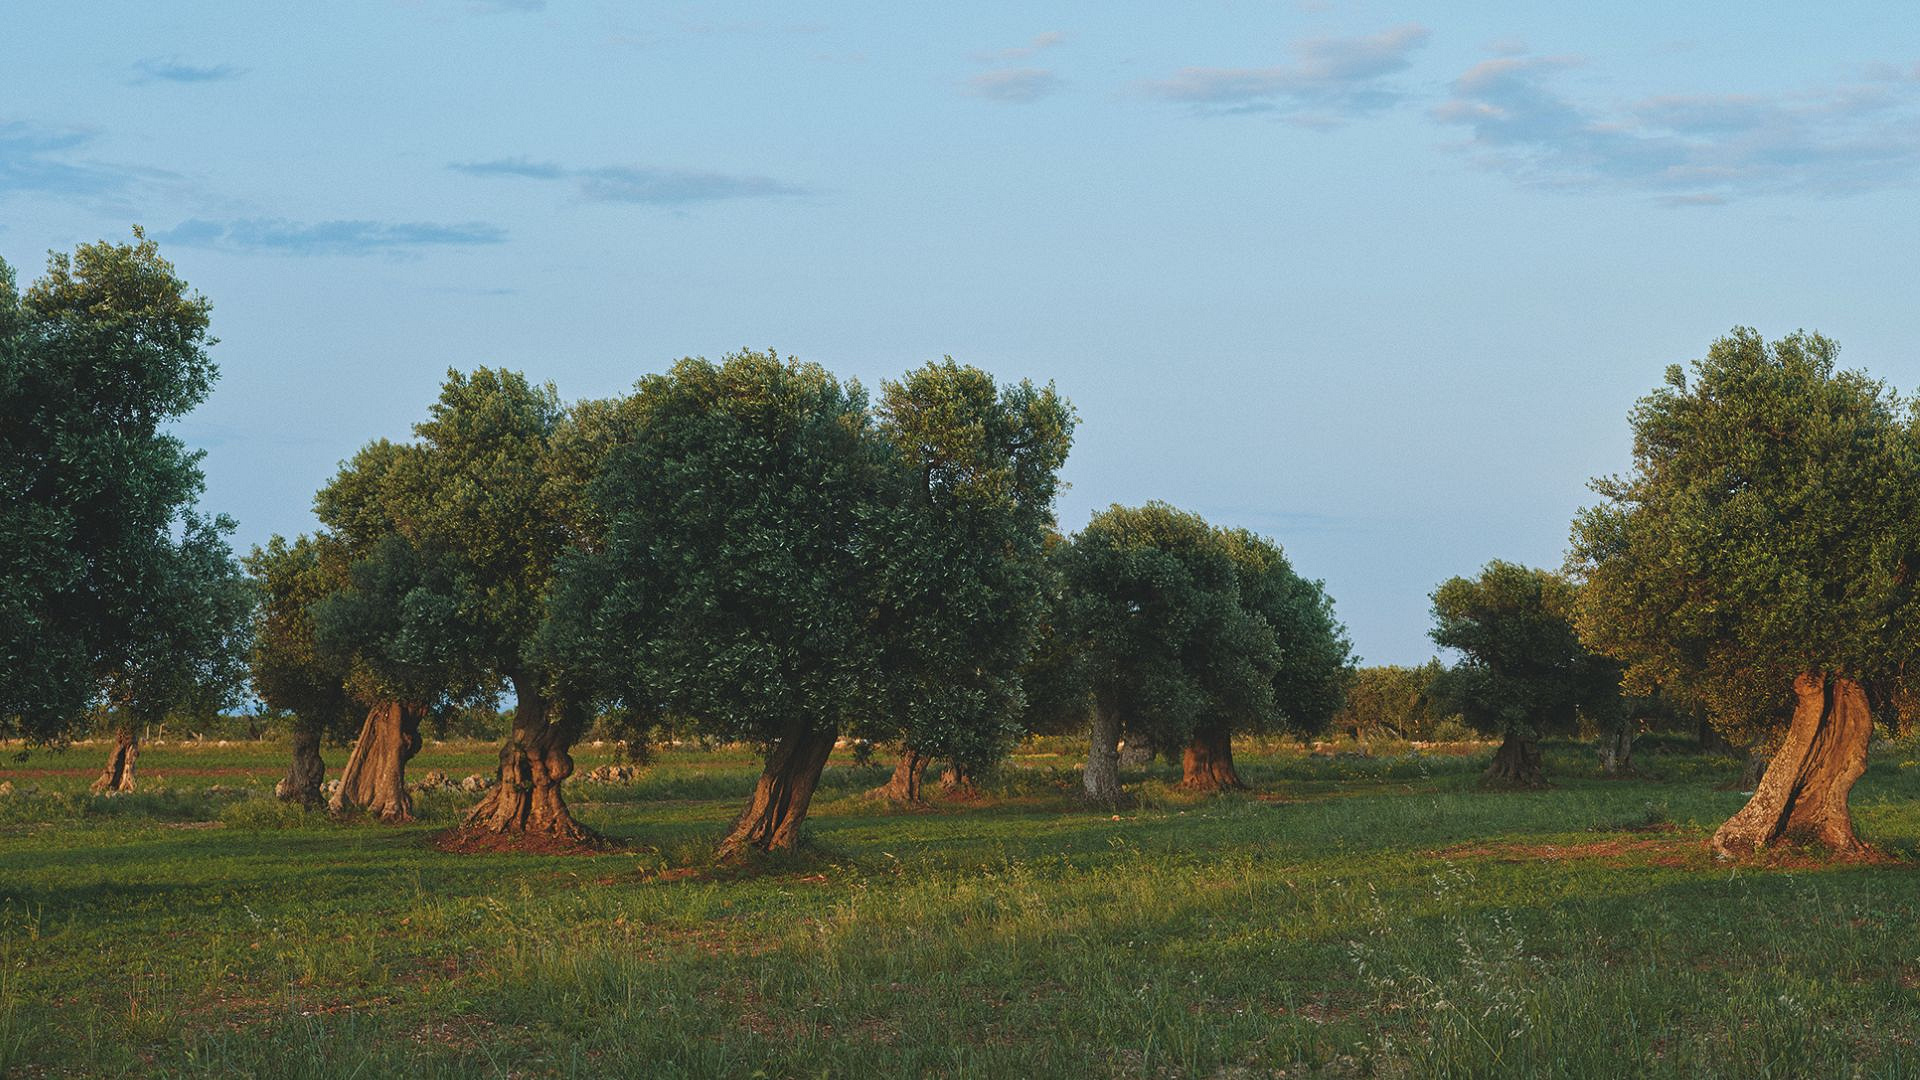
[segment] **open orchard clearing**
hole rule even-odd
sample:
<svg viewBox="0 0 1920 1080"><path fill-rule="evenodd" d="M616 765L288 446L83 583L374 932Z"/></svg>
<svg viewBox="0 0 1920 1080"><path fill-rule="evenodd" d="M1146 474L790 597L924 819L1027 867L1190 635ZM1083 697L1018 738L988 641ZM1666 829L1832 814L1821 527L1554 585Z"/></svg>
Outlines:
<svg viewBox="0 0 1920 1080"><path fill-rule="evenodd" d="M886 751L868 766L835 752L798 854L717 870L710 851L754 784L759 760L749 749L667 749L636 783L568 785L576 816L620 845L605 855L446 854L430 844L476 796L446 789L418 796L418 824L338 823L270 800L285 744L152 744L141 757L143 791L107 799L84 794L96 747L7 761L0 805L0 1074L11 1076L1166 1076L1894 1076L1920 1074L1920 745L1883 745L1853 796L1860 829L1879 849L1875 862L1846 862L1789 853L1737 867L1710 858L1705 839L1745 798L1720 786L1739 765L1651 736L1635 758L1645 778L1601 780L1590 744L1548 742L1549 791L1485 794L1474 787L1491 745L1313 755L1295 743L1246 741L1235 753L1250 792L1205 798L1176 791L1179 770L1160 761L1122 774L1143 805L1117 815L1079 809L1076 740L1032 740L972 800L897 811L862 796L889 776ZM486 773L498 750L479 742L428 744L408 775ZM610 760L608 747L581 747L579 776Z"/></svg>

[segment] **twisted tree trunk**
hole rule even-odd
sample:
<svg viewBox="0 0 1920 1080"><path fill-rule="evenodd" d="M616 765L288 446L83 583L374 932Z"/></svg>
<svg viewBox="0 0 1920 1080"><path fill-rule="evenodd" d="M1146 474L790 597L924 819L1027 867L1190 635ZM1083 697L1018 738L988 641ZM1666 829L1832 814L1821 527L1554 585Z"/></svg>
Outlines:
<svg viewBox="0 0 1920 1080"><path fill-rule="evenodd" d="M924 772L931 758L914 747L903 744L894 772L888 782L872 790L870 794L893 802L916 803L923 801L922 791Z"/></svg>
<svg viewBox="0 0 1920 1080"><path fill-rule="evenodd" d="M834 729L818 730L803 720L791 724L778 742L770 748L750 802L718 848L718 856L729 859L749 848L764 851L794 848L811 799L838 736Z"/></svg>
<svg viewBox="0 0 1920 1080"><path fill-rule="evenodd" d="M1631 761L1635 735L1631 720L1623 720L1611 730L1602 735L1599 748L1599 756L1603 772L1610 777L1633 772Z"/></svg>
<svg viewBox="0 0 1920 1080"><path fill-rule="evenodd" d="M328 806L336 814L355 806L385 822L412 821L411 800L405 781L405 766L423 744L418 730L424 714L423 706L383 700L370 708L361 732L341 773L340 784Z"/></svg>
<svg viewBox="0 0 1920 1080"><path fill-rule="evenodd" d="M950 800L962 801L980 798L980 793L975 783L970 767L964 763L956 760L949 763L948 767L942 771L939 784L943 796Z"/></svg>
<svg viewBox="0 0 1920 1080"><path fill-rule="evenodd" d="M1183 775L1180 787L1186 790L1208 792L1223 790L1244 790L1247 786L1238 775L1233 763L1230 730L1224 725L1198 727L1184 752L1182 761Z"/></svg>
<svg viewBox="0 0 1920 1080"><path fill-rule="evenodd" d="M321 790L324 777L324 762L320 753L321 733L316 729L298 728L293 732L291 760L287 775L276 784L275 796L283 801L296 802L308 807L318 807L322 801Z"/></svg>
<svg viewBox="0 0 1920 1080"><path fill-rule="evenodd" d="M1542 755L1537 742L1508 733L1483 776L1483 783L1492 786L1542 788L1547 786L1542 766Z"/></svg>
<svg viewBox="0 0 1920 1080"><path fill-rule="evenodd" d="M102 773L91 786L90 790L95 794L130 792L135 788L134 775L139 749L137 734L132 728L123 728L116 732L115 744Z"/></svg>
<svg viewBox="0 0 1920 1080"><path fill-rule="evenodd" d="M462 827L500 834L538 835L578 843L594 843L599 837L572 817L563 796L562 785L575 768L569 751L585 726L583 711L575 706L550 702L535 678L521 675L512 679L517 697L512 732L500 752L497 781L482 801L469 811Z"/></svg>
<svg viewBox="0 0 1920 1080"><path fill-rule="evenodd" d="M1118 710L1105 703L1098 703L1095 708L1091 725L1089 756L1083 775L1084 797L1088 803L1100 807L1117 808L1125 804L1126 797L1120 783L1118 768L1121 725Z"/></svg>
<svg viewBox="0 0 1920 1080"><path fill-rule="evenodd" d="M1811 843L1842 853L1856 853L1867 848L1854 831L1847 799L1854 782L1864 773L1873 724L1865 691L1857 681L1823 672L1807 672L1795 678L1796 706L1785 738L1747 804L1715 832L1711 848L1722 857L1739 857L1779 843Z"/></svg>

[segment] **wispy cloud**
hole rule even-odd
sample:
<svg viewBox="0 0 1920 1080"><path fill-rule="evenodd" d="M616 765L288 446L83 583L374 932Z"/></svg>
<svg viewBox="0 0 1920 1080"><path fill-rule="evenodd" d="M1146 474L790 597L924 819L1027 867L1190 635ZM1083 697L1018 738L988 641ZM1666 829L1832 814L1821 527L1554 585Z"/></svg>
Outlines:
<svg viewBox="0 0 1920 1080"><path fill-rule="evenodd" d="M1047 31L1037 35L1026 45L979 52L975 54L974 59L986 63L1008 63L1029 59L1042 51L1061 45L1067 40L1066 33L1059 31Z"/></svg>
<svg viewBox="0 0 1920 1080"><path fill-rule="evenodd" d="M1037 35L1024 45L976 53L973 58L976 62L1003 65L971 76L962 83L963 91L972 96L995 102L1011 104L1030 104L1059 90L1063 83L1051 69L1034 66L1009 66L1032 58L1041 52L1058 46L1067 39L1061 31L1047 31Z"/></svg>
<svg viewBox="0 0 1920 1080"><path fill-rule="evenodd" d="M18 121L0 123L0 199L15 195L32 195L113 205L149 185L172 182L178 178L165 171L98 161L87 157L84 152L95 136L91 132L70 129L56 130Z"/></svg>
<svg viewBox="0 0 1920 1080"><path fill-rule="evenodd" d="M1552 87L1556 75L1581 62L1575 57L1523 56L1492 59L1473 66L1452 84L1452 97L1432 110L1434 120L1467 129L1468 138L1457 147L1484 166L1550 188L1640 190L1675 205L1711 205L1742 197L1773 193L1843 194L1909 183L1920 173L1920 86L1895 80L1792 94L1658 95L1609 107L1582 103Z"/></svg>
<svg viewBox="0 0 1920 1080"><path fill-rule="evenodd" d="M507 235L501 228L483 223L452 224L340 220L306 223L277 219L243 219L219 221L194 218L154 237L164 243L241 252L306 256L402 255L428 248L480 246L501 243Z"/></svg>
<svg viewBox="0 0 1920 1080"><path fill-rule="evenodd" d="M1203 114L1274 112L1293 122L1314 126L1331 126L1398 103L1406 97L1389 79L1410 67L1412 54L1432 36L1425 26L1409 24L1368 36L1310 38L1293 43L1294 62L1270 67L1244 68L1187 67L1166 78L1139 83L1137 88L1151 97L1191 107Z"/></svg>
<svg viewBox="0 0 1920 1080"><path fill-rule="evenodd" d="M485 178L511 178L567 182L581 201L671 206L726 200L804 195L806 189L764 176L721 173L651 166L617 165L577 168L519 157L480 162L451 164L449 168L467 175Z"/></svg>
<svg viewBox="0 0 1920 1080"><path fill-rule="evenodd" d="M149 58L138 61L134 66L136 83L164 82L187 83L200 83L222 81L236 78L246 73L246 69L229 64L201 65L191 64L175 58Z"/></svg>
<svg viewBox="0 0 1920 1080"><path fill-rule="evenodd" d="M974 96L998 102L1021 104L1034 102L1056 91L1061 82L1050 70L1035 68L1016 68L1012 69L998 69L978 74L966 80L966 92Z"/></svg>

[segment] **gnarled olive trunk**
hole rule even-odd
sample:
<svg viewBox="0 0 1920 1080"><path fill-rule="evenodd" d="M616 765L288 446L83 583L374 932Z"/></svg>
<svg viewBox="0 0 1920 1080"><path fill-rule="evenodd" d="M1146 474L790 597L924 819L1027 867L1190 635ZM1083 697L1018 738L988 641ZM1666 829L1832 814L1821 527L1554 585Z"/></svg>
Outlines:
<svg viewBox="0 0 1920 1080"><path fill-rule="evenodd" d="M117 732L115 743L103 772L90 787L94 794L132 792L135 786L134 778L139 749L137 734L129 727Z"/></svg>
<svg viewBox="0 0 1920 1080"><path fill-rule="evenodd" d="M1095 706L1091 725L1089 756L1083 775L1084 797L1092 805L1116 809L1125 804L1126 798L1119 779L1119 748L1121 725L1118 710L1104 702Z"/></svg>
<svg viewBox="0 0 1920 1080"><path fill-rule="evenodd" d="M1807 672L1795 679L1796 705L1787 734L1747 804L1716 831L1710 845L1717 854L1730 857L1745 855L1777 843L1812 843L1846 854L1866 848L1854 831L1847 799L1854 782L1864 773L1873 724L1865 691L1857 681L1821 672Z"/></svg>
<svg viewBox="0 0 1920 1080"><path fill-rule="evenodd" d="M291 759L287 775L276 784L275 796L283 801L296 802L308 807L318 807L322 801L321 792L325 767L320 752L321 735L319 731L301 728L294 731L292 738Z"/></svg>
<svg viewBox="0 0 1920 1080"><path fill-rule="evenodd" d="M1542 754L1536 741L1508 733L1482 778L1483 783L1492 786L1539 788L1547 786L1542 766Z"/></svg>
<svg viewBox="0 0 1920 1080"><path fill-rule="evenodd" d="M794 848L809 804L836 741L835 729L818 730L804 722L795 722L768 751L761 775L749 804L719 846L718 853L722 858L734 856L748 848L765 851Z"/></svg>
<svg viewBox="0 0 1920 1080"><path fill-rule="evenodd" d="M423 744L418 730L424 714L423 706L383 700L370 707L360 735L341 773L340 784L328 806L336 814L350 807L359 808L385 822L412 821L411 800L405 781L405 766Z"/></svg>
<svg viewBox="0 0 1920 1080"><path fill-rule="evenodd" d="M1756 790L1771 761L1771 757L1757 747L1750 747L1744 753L1741 775L1738 782L1738 790L1745 792L1752 792Z"/></svg>
<svg viewBox="0 0 1920 1080"><path fill-rule="evenodd" d="M580 843L593 842L597 835L573 819L562 794L562 785L575 768L569 751L584 727L584 713L578 707L551 702L542 692L537 680L525 676L512 679L517 697L512 732L500 752L497 781L483 800L469 811L462 827L500 834L525 834L549 837Z"/></svg>
<svg viewBox="0 0 1920 1080"><path fill-rule="evenodd" d="M893 802L914 803L921 802L924 772L930 760L930 756L909 745L903 745L895 770L888 782L873 789L870 794Z"/></svg>
<svg viewBox="0 0 1920 1080"><path fill-rule="evenodd" d="M952 761L941 773L939 784L943 796L950 800L962 801L975 799L981 796L969 766L959 761Z"/></svg>
<svg viewBox="0 0 1920 1080"><path fill-rule="evenodd" d="M1246 789L1246 785L1236 773L1232 756L1230 730L1221 724L1197 728L1183 755L1181 789L1206 792Z"/></svg>
<svg viewBox="0 0 1920 1080"><path fill-rule="evenodd" d="M1601 736L1598 753L1603 773L1609 776L1618 776L1633 772L1631 761L1635 735L1631 722L1622 722Z"/></svg>

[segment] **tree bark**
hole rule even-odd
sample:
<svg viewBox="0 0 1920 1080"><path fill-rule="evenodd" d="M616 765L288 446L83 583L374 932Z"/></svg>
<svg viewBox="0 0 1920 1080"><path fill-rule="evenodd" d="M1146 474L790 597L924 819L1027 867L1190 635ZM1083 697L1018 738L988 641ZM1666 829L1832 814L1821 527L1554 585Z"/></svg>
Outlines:
<svg viewBox="0 0 1920 1080"><path fill-rule="evenodd" d="M341 774L339 786L328 805L337 814L349 807L360 808L384 822L404 822L412 820L410 796L405 783L405 766L423 745L418 731L425 710L417 705L384 700L372 706Z"/></svg>
<svg viewBox="0 0 1920 1080"><path fill-rule="evenodd" d="M1184 751L1182 762L1183 776L1180 787L1189 791L1212 792L1223 790L1244 790L1247 786L1238 775L1233 763L1230 730L1223 725L1197 728L1191 741Z"/></svg>
<svg viewBox="0 0 1920 1080"><path fill-rule="evenodd" d="M287 775L275 785L275 796L284 801L297 802L309 808L322 805L321 791L325 768L320 752L321 735L318 730L299 728L293 732L291 761Z"/></svg>
<svg viewBox="0 0 1920 1080"><path fill-rule="evenodd" d="M1873 725L1865 691L1855 680L1812 671L1797 677L1793 686L1797 701L1787 733L1748 803L1715 832L1711 848L1722 857L1739 857L1780 843L1808 843L1823 846L1837 853L1858 853L1867 847L1854 832L1848 801L1851 787L1864 772Z"/></svg>
<svg viewBox="0 0 1920 1080"><path fill-rule="evenodd" d="M103 772L90 787L93 794L132 792L135 787L135 768L139 752L139 744L136 732L128 727L116 732L116 740Z"/></svg>
<svg viewBox="0 0 1920 1080"><path fill-rule="evenodd" d="M923 801L922 789L924 773L929 761L929 757L910 745L903 745L894 771L889 781L869 792L873 796L895 802L908 803L918 803Z"/></svg>
<svg viewBox="0 0 1920 1080"><path fill-rule="evenodd" d="M1121 728L1118 710L1101 702L1095 708L1091 727L1089 757L1083 774L1084 796L1087 802L1096 806L1117 808L1125 804L1126 798L1119 779L1119 745Z"/></svg>
<svg viewBox="0 0 1920 1080"><path fill-rule="evenodd" d="M1491 786L1538 788L1547 787L1542 766L1542 755L1537 743L1530 739L1524 739L1510 733L1505 738L1483 776L1483 782Z"/></svg>
<svg viewBox="0 0 1920 1080"><path fill-rule="evenodd" d="M951 800L960 801L977 799L980 795L970 768L960 761L951 761L941 774L939 784L943 797Z"/></svg>
<svg viewBox="0 0 1920 1080"><path fill-rule="evenodd" d="M751 800L717 850L720 858L731 858L750 848L763 851L790 849L797 845L799 830L837 737L834 729L817 730L803 720L791 724L778 742L770 748Z"/></svg>
<svg viewBox="0 0 1920 1080"><path fill-rule="evenodd" d="M1610 777L1633 772L1631 761L1635 735L1631 720L1621 722L1601 737L1599 749L1599 757L1603 772Z"/></svg>
<svg viewBox="0 0 1920 1080"><path fill-rule="evenodd" d="M1771 757L1757 748L1748 748L1744 754L1741 775L1738 782L1738 790L1745 792L1755 792L1771 761Z"/></svg>
<svg viewBox="0 0 1920 1080"><path fill-rule="evenodd" d="M563 796L562 785L574 769L570 748L585 728L584 713L578 707L549 700L533 677L521 676L512 679L517 697L512 732L500 752L497 782L480 802L469 811L462 827L500 834L539 836L583 844L596 842L599 837L572 817Z"/></svg>

